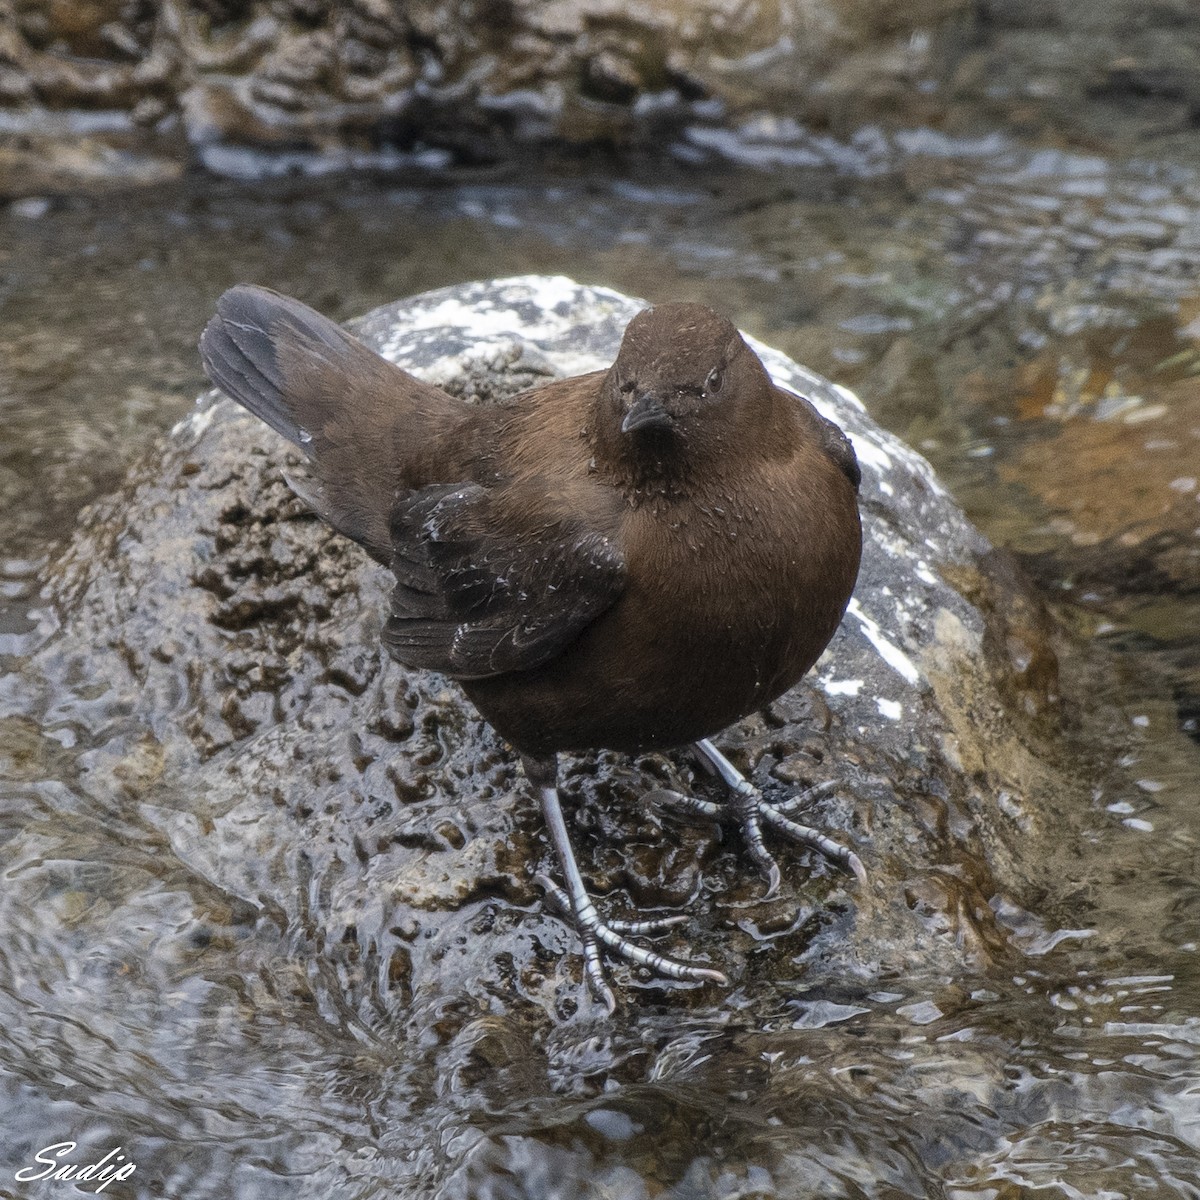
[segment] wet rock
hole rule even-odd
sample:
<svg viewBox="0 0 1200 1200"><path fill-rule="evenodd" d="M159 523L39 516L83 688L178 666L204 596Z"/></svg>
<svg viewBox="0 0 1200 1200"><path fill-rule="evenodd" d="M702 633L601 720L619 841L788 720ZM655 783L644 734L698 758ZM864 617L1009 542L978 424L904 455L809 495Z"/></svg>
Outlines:
<svg viewBox="0 0 1200 1200"><path fill-rule="evenodd" d="M1200 14L1194 5L1112 0L1083 5L1067 0L923 0L913 3L850 0L681 3L677 0L505 0L501 3L431 0L399 5L368 0L173 0L161 5L125 0L23 0L0 12L0 102L13 124L35 134L43 111L85 114L100 108L142 126L180 121L200 158L214 170L262 173L296 163L395 166L398 156L436 149L465 162L496 161L530 143L594 144L655 152L670 144L684 157L727 155L741 161L810 162L816 137L879 139L876 125L900 131L929 126L953 134L1000 126L1059 145L1064 136L1098 146L1140 153L1150 138L1190 156L1186 138L1200 111ZM763 147L763 131L783 123L791 130L780 144ZM262 161L222 153L227 146L269 154Z"/></svg>
<svg viewBox="0 0 1200 1200"><path fill-rule="evenodd" d="M182 855L249 899L265 858L279 865L278 905L294 911L294 880L312 873L339 897L313 934L323 947L340 946L351 926L382 954L414 907L441 954L413 954L412 983L417 1008L458 989L511 994L538 941L550 948L543 982L517 991L548 1011L579 1000L572 934L538 911L531 873L549 854L511 755L445 679L398 668L377 647L389 577L304 511L280 477L292 451L238 409L210 397L124 495L97 507L50 577L51 598L64 626L38 654L36 669L58 705L84 674L103 699L86 709L89 741L120 710L121 732L100 738L87 770L97 786L123 793L164 770L187 801L162 827ZM838 830L866 856L874 886L860 897L824 863L790 855L793 889L784 900L761 903L761 886L738 849L636 802L656 781L707 791L685 755L651 756L639 767L609 755L572 760L565 773L584 859L621 904L677 906L696 894L694 938L724 969L777 978L820 961L861 978L960 960L966 926L979 947L1000 944L986 902L998 891L1018 893L1040 869L1021 846L1037 847L1038 808L1025 799L1055 787L1052 748L1066 721L1053 627L1010 564L1001 569L920 459L871 424L849 395L767 349L763 355L776 376L835 416L854 435L863 464L867 547L860 584L841 632L808 683L722 736L735 759L769 790L837 781L809 816ZM381 352L479 403L560 373L589 369L610 357L636 302L557 279L534 278L439 292L371 313L357 328ZM953 865L971 900L913 884L913 903L896 905L905 881ZM814 919L776 944L775 925L802 893ZM465 929L498 903L492 918L512 934L459 941ZM1020 823L994 802L1006 790L1025 811ZM736 933L749 904L761 934ZM991 862L1002 852L1006 875L994 879ZM720 1003L720 996L692 994L690 1003Z"/></svg>
<svg viewBox="0 0 1200 1200"><path fill-rule="evenodd" d="M936 62L941 41L931 35L965 14L968 0L924 0L919 6L832 0L812 9L787 3L630 3L626 0L516 0L484 5L448 0L395 5L358 0L353 3L180 0L161 6L106 0L74 5L55 0L26 0L7 23L0 17L0 100L35 124L39 105L56 111L103 108L132 115L144 124L177 114L204 160L216 168L226 161L208 150L226 145L313 154L339 149L365 153L435 146L468 159L497 158L516 143L547 140L661 148L663 129L772 111L848 130L865 120L896 115L897 105L926 113L928 88L920 86Z"/></svg>
<svg viewBox="0 0 1200 1200"><path fill-rule="evenodd" d="M565 800L582 866L607 912L686 910L688 942L735 979L731 991L673 985L619 964L611 969L624 1008L611 1023L586 999L575 933L542 909L533 874L554 869L552 852L513 755L444 677L401 669L378 646L389 575L303 510L281 479L293 451L250 416L209 394L119 494L91 508L66 552L47 570L38 646L0 684L0 710L32 809L54 812L86 844L99 812L124 847L111 876L54 879L69 900L73 931L96 963L97 923L121 932L131 904L138 936L106 950L114 970L88 980L89 1018L100 1028L133 1008L163 1042L203 1038L204 1074L258 1070L240 1051L246 1019L280 1054L310 1053L309 1021L348 1058L335 1072L371 1096L394 1179L435 1178L445 1163L429 1149L456 1129L450 1194L473 1194L473 1170L520 1170L522 1138L486 1134L478 1111L497 1111L505 1088L535 1098L521 1128L544 1144L560 1126L583 1147L644 1133L635 1089L616 1110L590 1102L625 1083L672 1080L671 1113L678 1176L694 1169L720 1105L769 1091L771 1112L792 1104L771 1082L779 1058L755 1030L819 1030L914 993L925 998L884 1018L901 1030L948 1019L980 980L1012 975L1012 929L1068 862L1089 786L1074 749L1082 684L1059 654L1061 635L1011 563L997 561L920 458L872 423L852 395L765 347L768 369L846 427L862 460L866 546L860 585L842 628L808 680L716 740L772 796L824 783L801 816L855 847L871 877L863 891L821 859L778 846L786 884L770 901L737 840L640 803L653 787L681 787L719 798L683 752L626 759L605 752L564 760ZM478 403L610 361L637 300L560 278L529 277L446 289L376 310L356 330L384 355ZM289 1132L309 1102L298 1082L282 1093L274 1066L263 1092ZM854 1060L855 1048L828 1031L793 1052L828 1054L832 1084ZM167 1070L138 1086L167 1104L175 1086ZM75 1002L70 988L36 997L39 1015ZM1002 1070L990 1059L978 1078L990 1097L1002 1093ZM50 852L21 845L33 879ZM96 1042L120 1046L144 1036L123 1027ZM359 1168L329 1159L327 1183Z"/></svg>

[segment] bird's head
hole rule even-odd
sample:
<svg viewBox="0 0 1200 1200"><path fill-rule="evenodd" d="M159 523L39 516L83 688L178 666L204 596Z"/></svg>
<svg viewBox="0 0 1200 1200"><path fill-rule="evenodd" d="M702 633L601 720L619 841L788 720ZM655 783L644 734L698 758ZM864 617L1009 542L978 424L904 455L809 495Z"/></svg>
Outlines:
<svg viewBox="0 0 1200 1200"><path fill-rule="evenodd" d="M695 458L718 447L742 425L753 423L762 404L768 402L772 386L761 363L731 322L702 304L670 302L644 310L630 322L604 386L605 423L611 450L622 458L662 461L664 466L677 457Z"/></svg>

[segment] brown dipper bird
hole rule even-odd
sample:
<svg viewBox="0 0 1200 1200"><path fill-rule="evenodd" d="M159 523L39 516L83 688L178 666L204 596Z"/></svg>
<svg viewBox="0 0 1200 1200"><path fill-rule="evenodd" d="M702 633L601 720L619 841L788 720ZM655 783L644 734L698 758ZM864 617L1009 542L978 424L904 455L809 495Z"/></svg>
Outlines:
<svg viewBox="0 0 1200 1200"><path fill-rule="evenodd" d="M311 477L288 482L319 515L393 571L396 580L383 642L403 665L437 670L457 680L482 714L516 749L538 796L567 887L538 876L554 905L572 917L583 943L586 974L594 994L612 1009L599 946L670 978L728 982L721 972L658 955L629 939L676 925L683 917L627 923L600 919L576 863L557 793L557 753L602 748L634 753L693 743L704 765L724 780L751 854L776 889L780 873L763 841L764 824L819 850L864 878L857 855L785 815L794 804L769 805L707 738L791 688L816 660L838 627L856 580L862 544L856 494L860 471L847 437L803 399L774 385L760 360L729 321L701 304L681 303L650 307L631 320L612 368L546 384L495 405L469 405L397 368L308 306L263 288L239 285L223 294L199 346L212 383L303 450ZM668 794L694 812L720 817L726 807Z"/></svg>

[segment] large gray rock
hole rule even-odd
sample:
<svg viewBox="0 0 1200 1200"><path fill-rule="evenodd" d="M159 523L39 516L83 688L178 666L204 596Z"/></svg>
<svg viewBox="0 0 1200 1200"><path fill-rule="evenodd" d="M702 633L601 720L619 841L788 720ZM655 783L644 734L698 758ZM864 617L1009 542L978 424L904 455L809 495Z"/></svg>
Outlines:
<svg viewBox="0 0 1200 1200"><path fill-rule="evenodd" d="M97 1072L131 1071L142 1103L212 1116L194 1090L197 1077L268 1114L275 1151L309 1164L310 1191L374 1173L411 1189L456 1179L448 1194L470 1194L471 1171L511 1171L515 1144L489 1129L487 1112L537 1110L627 1084L687 1078L712 1095L768 1086L759 1057L739 1043L698 1054L707 1041L779 1022L814 1029L868 1011L867 996L918 996L930 1021L966 998L965 984L1014 955L1010 926L1035 939L1039 923L1023 911L1072 854L1069 832L1084 793L1062 748L1075 720L1061 693L1054 627L1012 569L972 529L921 458L874 425L852 394L761 346L769 371L848 430L863 466L864 563L855 598L837 636L806 682L716 740L771 795L835 780L803 817L856 848L871 878L865 892L820 858L776 844L786 884L770 902L739 840L642 806L641 793L668 780L711 795L685 754L567 758L564 795L583 871L605 908L683 909L689 943L734 979L732 990L669 984L615 963L611 975L625 1006L611 1022L587 999L574 932L542 908L533 875L554 859L514 757L446 679L389 662L377 642L390 576L304 511L280 478L292 449L230 402L208 395L120 494L94 507L49 575L39 644L0 687L0 720L16 748L10 769L87 844L121 831L110 877L81 873L71 935L90 964L99 945L122 969L65 974L19 1016L34 1034L74 1008L86 984L87 1056ZM356 331L388 358L478 402L609 362L639 301L560 278L527 277L444 289L374 311ZM198 1171L243 1181L254 1171L217 1137ZM378 1168L347 1150L362 1100ZM35 902L15 883L0 908L0 920ZM980 1064L980 1096L999 1086L1000 1063ZM46 860L40 847L13 840L13 861ZM180 1168L184 1194L207 1194L200 1178ZM938 1094L948 1120L956 1105L949 1083ZM321 1048L317 1070L304 1067L308 1045ZM562 1121L591 1121L586 1105Z"/></svg>

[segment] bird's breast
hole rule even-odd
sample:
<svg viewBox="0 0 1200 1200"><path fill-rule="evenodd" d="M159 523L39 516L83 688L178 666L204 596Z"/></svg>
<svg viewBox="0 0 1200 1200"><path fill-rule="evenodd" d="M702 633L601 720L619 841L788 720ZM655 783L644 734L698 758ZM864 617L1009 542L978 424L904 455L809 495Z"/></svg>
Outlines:
<svg viewBox="0 0 1200 1200"><path fill-rule="evenodd" d="M624 592L563 654L526 678L506 677L469 684L468 691L490 721L521 749L537 752L594 748L638 751L687 743L715 733L781 694L811 666L833 633L848 600L858 562L858 523L853 498L836 494L831 512L814 512L812 501L796 504L792 493L756 488L752 500L739 504L716 498L684 504L639 505L626 510L618 536L626 559L627 581Z"/></svg>
<svg viewBox="0 0 1200 1200"><path fill-rule="evenodd" d="M770 533L747 507L718 501L654 514L641 514L640 525L626 539L630 584L614 617L624 624L632 657L647 663L660 658L673 663L678 677L695 687L712 686L728 692L760 690L775 669L803 612L802 567L796 547Z"/></svg>

